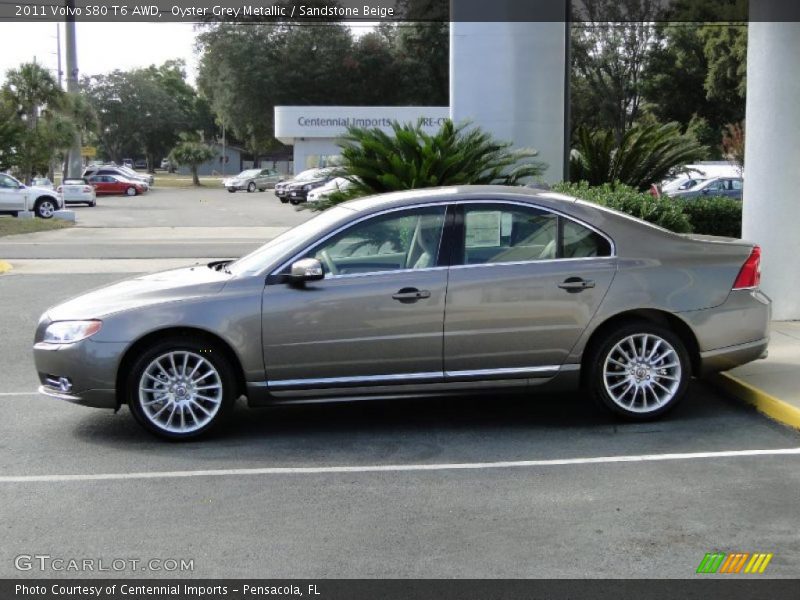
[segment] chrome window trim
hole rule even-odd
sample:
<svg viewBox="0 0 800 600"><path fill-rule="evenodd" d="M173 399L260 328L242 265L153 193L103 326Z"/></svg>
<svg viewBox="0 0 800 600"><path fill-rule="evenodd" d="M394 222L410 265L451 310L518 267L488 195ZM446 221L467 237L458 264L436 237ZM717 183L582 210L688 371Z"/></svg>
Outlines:
<svg viewBox="0 0 800 600"><path fill-rule="evenodd" d="M408 205L390 208L377 212L368 214L345 224L321 238L283 263L277 268L272 271L270 275L278 275L294 262L303 256L312 251L332 237L343 231L368 219L404 210L414 210L419 208L438 207L443 206L445 210L445 221L442 228L442 233L439 244L439 251L441 251L441 243L446 225L446 211L449 204L443 201L433 202L408 206ZM335 277L361 276L385 273L396 273L401 270L382 270L355 274L336 276L332 275L328 277L327 273L325 279L331 279ZM403 269L403 271L418 271L429 270L441 267L431 267L424 269Z"/></svg>
<svg viewBox="0 0 800 600"><path fill-rule="evenodd" d="M598 228L562 211L542 206L538 204L511 199L488 198L484 199L461 199L444 198L420 204L399 206L386 209L360 217L339 227L296 254L275 269L270 272L270 276L278 275L291 264L329 239L348 228L368 219L399 211L421 208L444 206L445 210L450 206L476 204L507 204L533 209L563 217L600 235L609 243L611 252L609 256L597 257L563 258L508 262L504 263L487 263L472 265L452 265L448 267L431 267L423 269L411 269L374 271L355 274L325 276L326 280L330 279L368 276L383 273L418 272L450 268L461 268L484 267L500 265L529 264L553 261L566 261L608 259L617 257L616 246L613 239Z"/></svg>
<svg viewBox="0 0 800 600"><path fill-rule="evenodd" d="M613 260L617 258L613 256L607 256L605 257L589 257L545 259L525 261L515 261L509 262L487 263L451 265L450 269L466 269L491 267L514 266L550 263L559 263L579 261Z"/></svg>

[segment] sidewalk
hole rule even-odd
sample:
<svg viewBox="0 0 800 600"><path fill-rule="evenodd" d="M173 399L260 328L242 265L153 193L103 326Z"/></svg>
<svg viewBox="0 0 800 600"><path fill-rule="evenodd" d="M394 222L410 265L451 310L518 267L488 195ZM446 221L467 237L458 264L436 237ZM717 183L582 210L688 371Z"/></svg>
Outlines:
<svg viewBox="0 0 800 600"><path fill-rule="evenodd" d="M732 395L755 406L762 413L786 425L800 429L800 321L792 321L778 322L771 323L771 334L768 359L758 360L713 377L711 381Z"/></svg>

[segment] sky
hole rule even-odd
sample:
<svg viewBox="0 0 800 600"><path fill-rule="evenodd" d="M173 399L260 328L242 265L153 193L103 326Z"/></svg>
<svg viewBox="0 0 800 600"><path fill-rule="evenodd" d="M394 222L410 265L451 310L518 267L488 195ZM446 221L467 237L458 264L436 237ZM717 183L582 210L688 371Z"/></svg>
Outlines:
<svg viewBox="0 0 800 600"><path fill-rule="evenodd" d="M193 24L185 23L77 23L76 28L78 64L81 75L105 73L118 69L123 70L163 63L167 59L182 58L186 61L188 81L193 84L196 76L197 60L193 52L195 32ZM34 58L56 74L57 62L56 23L12 23L0 23L0 81L4 80L6 71ZM64 25L60 23L62 40L62 62L63 58Z"/></svg>
<svg viewBox="0 0 800 600"><path fill-rule="evenodd" d="M124 70L158 64L173 58L182 58L186 61L188 82L194 85L198 60L193 51L195 33L194 24L188 23L80 23L76 25L78 64L81 75L108 73L116 69ZM14 23L0 22L0 83L4 81L6 71L34 59L57 75L57 60L56 23L18 22ZM373 27L375 23L359 23L351 26L356 36ZM64 24L58 24L61 28L63 61Z"/></svg>

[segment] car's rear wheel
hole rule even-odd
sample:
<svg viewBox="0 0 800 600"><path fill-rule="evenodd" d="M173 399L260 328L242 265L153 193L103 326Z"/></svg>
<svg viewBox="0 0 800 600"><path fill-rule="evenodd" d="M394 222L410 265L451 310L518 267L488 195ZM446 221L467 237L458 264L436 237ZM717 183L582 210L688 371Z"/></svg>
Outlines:
<svg viewBox="0 0 800 600"><path fill-rule="evenodd" d="M591 369L590 380L594 394L609 409L616 414L631 420L643 421L659 417L676 406L685 394L691 374L689 355L683 342L675 333L663 326L646 322L638 322L623 326L606 337L590 358Z"/></svg>
<svg viewBox="0 0 800 600"><path fill-rule="evenodd" d="M126 195L129 196L135 196L137 195L137 191L136 188L131 186L126 189Z"/></svg>
<svg viewBox="0 0 800 600"><path fill-rule="evenodd" d="M96 204L96 200L93 200L87 204L89 205L87 206L92 207L96 207L97 203Z"/></svg>
<svg viewBox="0 0 800 600"><path fill-rule="evenodd" d="M35 214L41 218L47 219L51 218L56 210L56 206L54 202L47 198L38 200L35 204L34 209Z"/></svg>
<svg viewBox="0 0 800 600"><path fill-rule="evenodd" d="M137 421L151 433L164 438L176 440L192 438L207 432L219 423L232 408L237 397L234 371L227 357L214 346L181 338L170 338L154 345L139 356L130 372L127 383L127 398L130 409Z"/></svg>
<svg viewBox="0 0 800 600"><path fill-rule="evenodd" d="M256 190L256 186L254 182L250 182L247 187L247 191L248 193L252 193Z"/></svg>
<svg viewBox="0 0 800 600"><path fill-rule="evenodd" d="M227 188L227 189L229 193L234 193L238 190L235 188L231 187Z"/></svg>

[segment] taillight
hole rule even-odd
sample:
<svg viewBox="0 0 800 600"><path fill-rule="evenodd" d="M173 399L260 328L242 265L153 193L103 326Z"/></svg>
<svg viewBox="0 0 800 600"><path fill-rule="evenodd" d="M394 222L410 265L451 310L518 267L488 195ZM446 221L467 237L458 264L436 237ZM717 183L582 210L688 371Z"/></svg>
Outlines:
<svg viewBox="0 0 800 600"><path fill-rule="evenodd" d="M733 290L755 288L759 286L760 282L760 266L761 248L757 245L753 247L750 255L743 265L733 285Z"/></svg>
<svg viewBox="0 0 800 600"><path fill-rule="evenodd" d="M89 186L85 186L83 189L84 194L85 193L89 193L92 192L93 188Z"/></svg>

